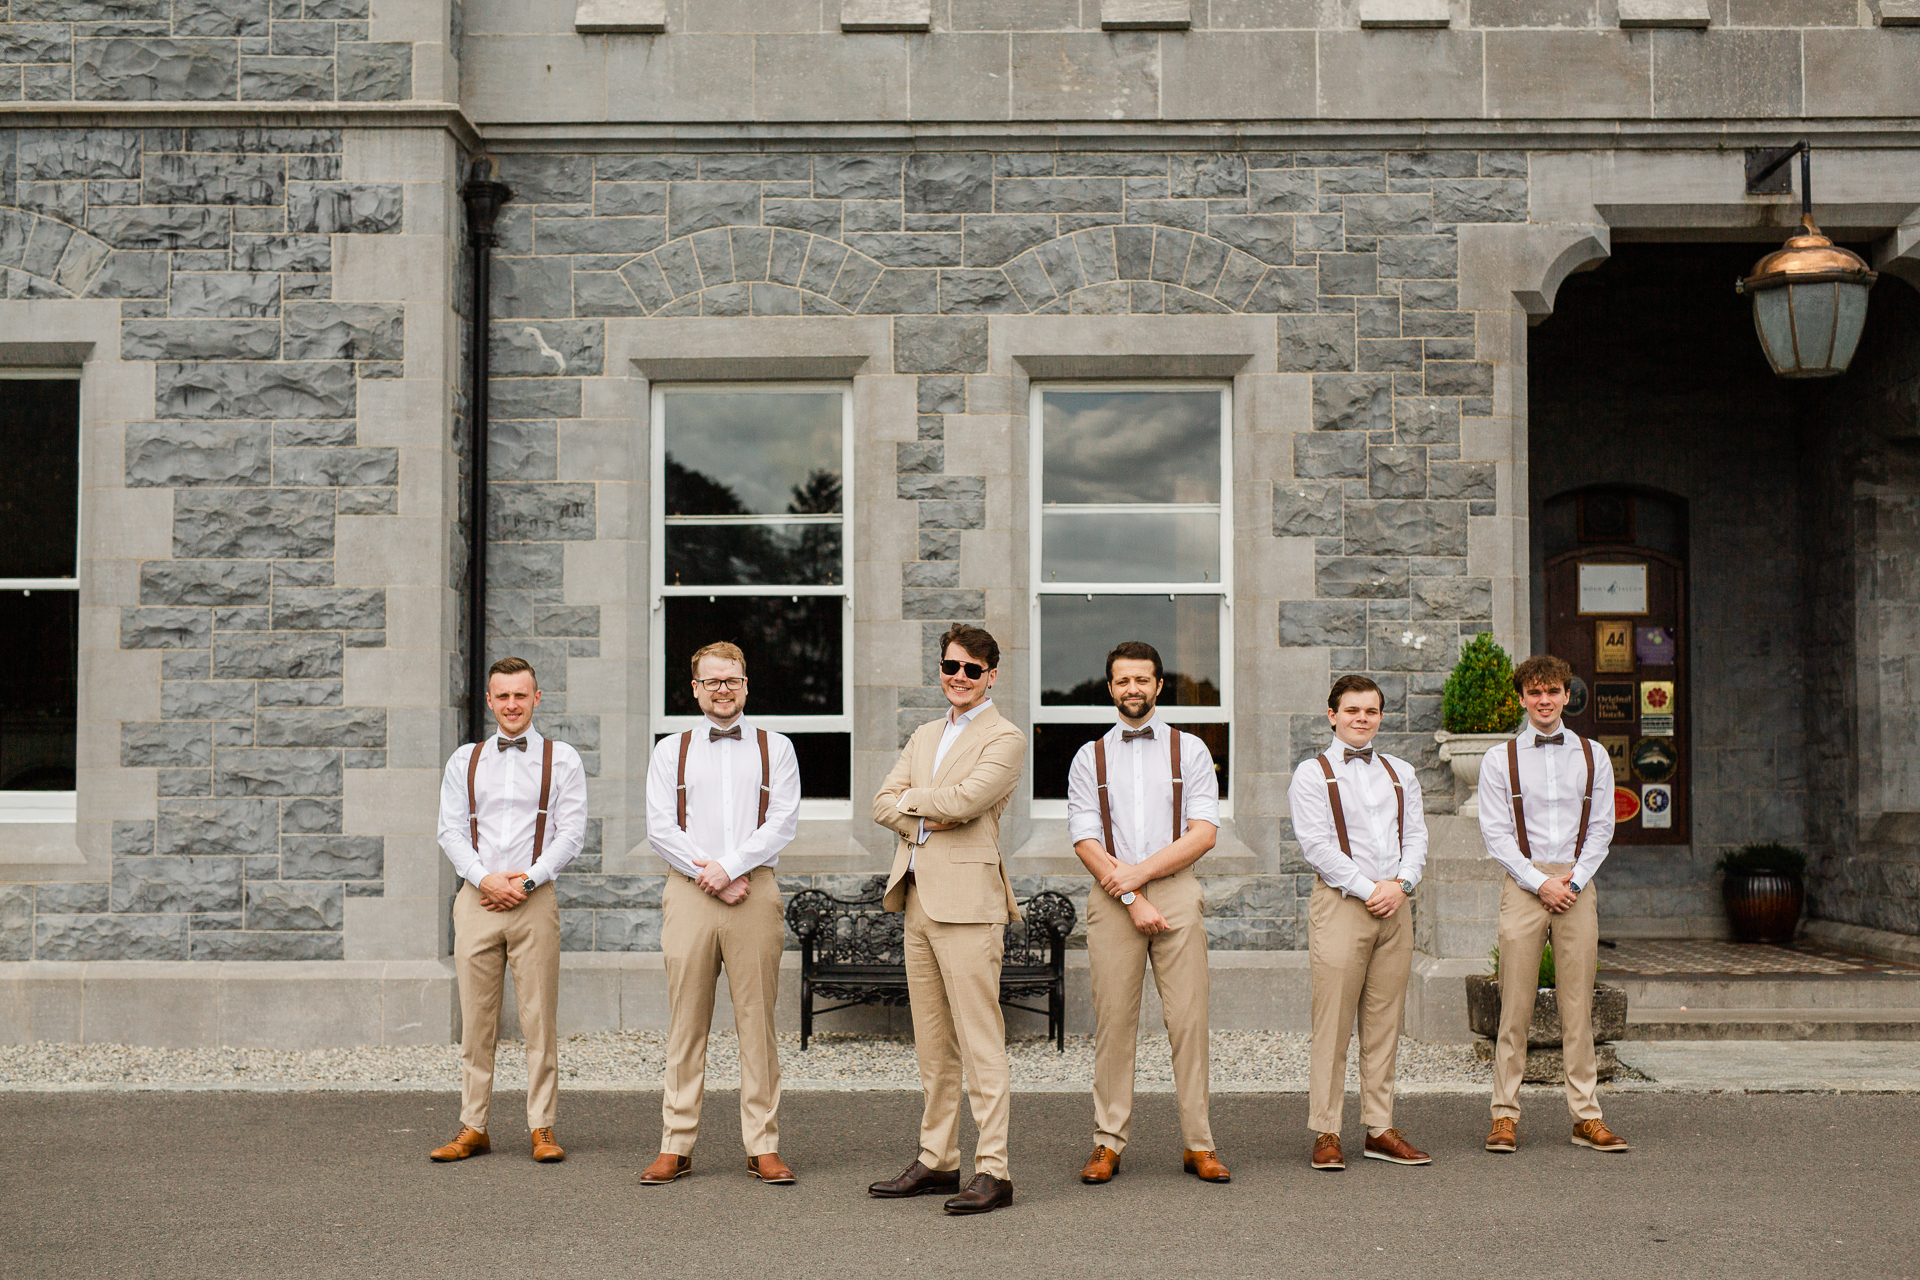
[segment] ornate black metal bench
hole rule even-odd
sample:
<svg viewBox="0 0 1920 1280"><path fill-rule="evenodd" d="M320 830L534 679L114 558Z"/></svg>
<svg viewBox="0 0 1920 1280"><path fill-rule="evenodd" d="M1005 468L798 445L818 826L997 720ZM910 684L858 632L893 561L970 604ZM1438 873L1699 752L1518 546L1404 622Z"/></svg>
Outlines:
<svg viewBox="0 0 1920 1280"><path fill-rule="evenodd" d="M909 1003L903 951L904 914L884 911L881 906L887 878L876 875L859 895L849 898L836 897L816 888L793 894L786 907L786 921L802 946L801 1031L803 1051L812 1033L814 1015L861 1005L901 1006ZM1021 902L1022 920L1007 925L999 1001L1005 1006L1046 1015L1049 1036L1064 1053L1065 971L1066 942L1076 923L1076 912L1071 900L1056 891L1043 891ZM1019 1002L1045 997L1044 1008ZM816 1009L815 999L841 1002Z"/></svg>

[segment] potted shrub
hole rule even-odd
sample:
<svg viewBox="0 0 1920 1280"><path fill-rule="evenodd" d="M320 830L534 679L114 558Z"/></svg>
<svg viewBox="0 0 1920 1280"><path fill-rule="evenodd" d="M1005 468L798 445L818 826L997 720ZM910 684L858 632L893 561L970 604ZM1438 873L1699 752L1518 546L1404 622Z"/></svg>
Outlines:
<svg viewBox="0 0 1920 1280"><path fill-rule="evenodd" d="M1718 865L1723 874L1723 898L1735 942L1788 944L1794 938L1804 903L1805 854L1798 849L1778 843L1747 844L1723 856Z"/></svg>
<svg viewBox="0 0 1920 1280"><path fill-rule="evenodd" d="M1485 753L1512 735L1524 712L1513 684L1513 665L1510 657L1489 633L1481 633L1465 646L1443 689L1443 729L1435 734L1441 760L1451 765L1458 792L1465 796L1457 811L1464 816L1477 816L1477 782Z"/></svg>

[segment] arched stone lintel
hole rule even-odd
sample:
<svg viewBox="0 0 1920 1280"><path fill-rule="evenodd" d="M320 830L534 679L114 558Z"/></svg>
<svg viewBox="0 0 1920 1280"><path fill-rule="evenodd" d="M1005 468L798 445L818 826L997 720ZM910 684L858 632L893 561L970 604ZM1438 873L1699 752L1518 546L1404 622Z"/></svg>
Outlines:
<svg viewBox="0 0 1920 1280"><path fill-rule="evenodd" d="M1523 311L1532 325L1550 316L1558 289L1569 275L1598 267L1610 256L1610 229L1604 224L1539 225L1529 224L1462 225L1459 232L1460 306L1464 310Z"/></svg>

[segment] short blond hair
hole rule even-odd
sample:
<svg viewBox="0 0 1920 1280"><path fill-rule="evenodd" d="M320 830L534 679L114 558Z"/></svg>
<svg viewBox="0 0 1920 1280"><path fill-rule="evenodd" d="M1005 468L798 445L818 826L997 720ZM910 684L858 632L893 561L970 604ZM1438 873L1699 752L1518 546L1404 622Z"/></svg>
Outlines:
<svg viewBox="0 0 1920 1280"><path fill-rule="evenodd" d="M699 668L703 659L711 657L740 664L743 674L747 670L743 651L736 645L730 642L721 641L708 644L692 654L691 671L693 679L699 679Z"/></svg>

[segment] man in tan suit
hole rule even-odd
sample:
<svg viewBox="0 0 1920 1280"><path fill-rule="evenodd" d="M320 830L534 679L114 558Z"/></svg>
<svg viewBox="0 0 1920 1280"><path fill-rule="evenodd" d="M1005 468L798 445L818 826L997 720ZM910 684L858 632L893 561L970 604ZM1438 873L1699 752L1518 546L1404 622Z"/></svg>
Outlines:
<svg viewBox="0 0 1920 1280"><path fill-rule="evenodd" d="M874 820L900 836L884 902L887 911L905 911L904 952L917 1052L925 1096L919 1155L897 1178L869 1186L871 1196L889 1198L958 1191L944 1203L949 1214L981 1213L1013 1203L1008 1167L1009 1071L999 994L1005 925L1019 914L998 846L998 821L1021 774L1026 744L1021 732L997 713L988 695L997 677L998 644L984 629L958 624L942 636L941 684L951 710L916 730L873 802ZM963 1069L979 1134L974 1179L959 1192L958 1121Z"/></svg>

